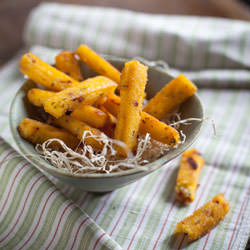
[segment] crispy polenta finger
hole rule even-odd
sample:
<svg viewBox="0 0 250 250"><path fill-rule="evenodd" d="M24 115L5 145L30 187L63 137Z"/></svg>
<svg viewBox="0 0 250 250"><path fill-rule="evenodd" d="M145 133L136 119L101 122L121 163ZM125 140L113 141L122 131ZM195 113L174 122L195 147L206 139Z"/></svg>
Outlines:
<svg viewBox="0 0 250 250"><path fill-rule="evenodd" d="M62 51L56 56L55 60L55 64L56 68L68 75L77 81L82 81L83 79L80 68L80 63L75 57L73 52L67 51Z"/></svg>
<svg viewBox="0 0 250 250"><path fill-rule="evenodd" d="M70 116L81 121L83 121L92 126L96 128L102 128L109 124L109 119L110 121L108 114L97 108L90 105L81 104L72 111L72 113L69 112Z"/></svg>
<svg viewBox="0 0 250 250"><path fill-rule="evenodd" d="M150 115L145 112L142 112L141 116L141 120L139 128L139 133L140 133L144 134L149 133L152 138L167 145L172 146L176 145L180 140L180 137L178 131L174 128L162 122ZM115 116L117 116L119 111L120 103L120 97L119 97L115 95L111 95L103 105L109 112Z"/></svg>
<svg viewBox="0 0 250 250"><path fill-rule="evenodd" d="M142 105L145 87L147 82L147 71L148 67L141 64L135 60L133 61L126 62L121 74L120 89L121 101L119 111L117 118L117 124L115 130L115 139L119 140L125 143L131 151L135 149L137 142L137 136L141 119Z"/></svg>
<svg viewBox="0 0 250 250"><path fill-rule="evenodd" d="M27 118L26 118L21 121L21 122L18 127L18 130L21 136L21 137L35 145L37 144L41 144L50 139L56 138L61 140L69 147L73 149L75 149L79 143L79 140L74 136L66 131L62 129L57 128L41 122ZM60 145L55 142L53 142L50 146L54 149L59 149Z"/></svg>
<svg viewBox="0 0 250 250"><path fill-rule="evenodd" d="M90 126L85 123L74 118L69 116L63 116L58 119L52 119L52 123L63 128L68 131L74 135L80 140L81 140L84 132L86 131L90 131L93 135L97 136L101 136L102 132L101 131ZM94 148L97 149L101 149L102 147L102 143L99 142L93 138L87 138L86 137L85 142L90 145Z"/></svg>
<svg viewBox="0 0 250 250"><path fill-rule="evenodd" d="M186 150L182 155L181 159L180 166L178 173L177 180L175 188L176 196L177 200L178 200L185 203L191 202L194 200L196 191L198 184L200 172L203 167L204 163L204 161L202 157L199 152L195 149L189 149L191 150Z"/></svg>
<svg viewBox="0 0 250 250"><path fill-rule="evenodd" d="M91 49L89 48L85 45L81 45L75 52L79 57L81 61L82 61L95 71L101 75L108 77L114 81L118 83L120 82L120 74L121 74L117 69L95 52Z"/></svg>
<svg viewBox="0 0 250 250"><path fill-rule="evenodd" d="M91 126L95 127L96 128L102 128L109 124L109 115L101 110L95 107L89 105L81 104L80 105L76 107L73 111L69 110L66 113L66 115L70 115L72 117L85 122ZM34 105L40 107L42 107L48 98L52 97L56 93L49 91L35 88L29 90L27 95L30 102Z"/></svg>
<svg viewBox="0 0 250 250"><path fill-rule="evenodd" d="M62 117L68 111L74 110L75 107L81 103L84 104L93 104L100 96L104 95L108 95L114 92L117 86L115 82L108 78L101 76L97 76L99 77L90 78L82 82L79 86L68 88L64 90L57 93L45 101L44 106L44 110L56 118Z"/></svg>
<svg viewBox="0 0 250 250"><path fill-rule="evenodd" d="M53 96L56 92L45 90L44 90L37 88L32 88L34 89L30 89L27 94L28 99L30 102L32 104L38 107L42 107L47 99Z"/></svg>
<svg viewBox="0 0 250 250"><path fill-rule="evenodd" d="M165 118L167 114L174 110L176 108L182 103L194 94L197 90L196 86L183 75L180 75L172 80L153 97L145 107L143 110L144 111L161 120L161 119Z"/></svg>
<svg viewBox="0 0 250 250"><path fill-rule="evenodd" d="M74 79L53 67L48 64L44 62L33 54L34 53L29 52L29 53L24 54L21 59L19 64L21 72L35 82L50 90L59 91L65 89L65 88L74 86L79 84L80 83L74 80Z"/></svg>
<svg viewBox="0 0 250 250"><path fill-rule="evenodd" d="M104 113L105 111L105 115L106 113L108 117L108 122L106 122L105 126L101 129L108 137L113 138L114 138L114 133L117 121L116 117L111 114L103 105L99 105L99 107Z"/></svg>
<svg viewBox="0 0 250 250"><path fill-rule="evenodd" d="M210 232L225 216L228 212L230 207L228 201L224 198L222 193L216 195L213 199L194 212L192 215L187 217L183 220L178 223L174 232L175 233L184 233L188 235L188 241L190 242L198 239L204 235Z"/></svg>

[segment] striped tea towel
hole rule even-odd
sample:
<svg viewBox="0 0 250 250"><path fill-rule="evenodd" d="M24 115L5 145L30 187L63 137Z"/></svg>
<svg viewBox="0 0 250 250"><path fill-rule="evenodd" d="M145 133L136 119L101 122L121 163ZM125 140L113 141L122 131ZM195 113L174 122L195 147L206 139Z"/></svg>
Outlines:
<svg viewBox="0 0 250 250"><path fill-rule="evenodd" d="M113 9L45 3L33 10L27 22L24 38L29 49L46 61L51 62L58 51L54 48L74 50L79 44L84 43L101 53L127 57L142 56L149 60L164 60L171 66L170 72L174 75L183 72L198 85L200 98L203 102L206 114L215 120L217 133L216 138L213 134L210 123L205 124L203 131L194 146L202 152L206 161L195 200L191 205L182 207L175 201L174 190L178 162L174 161L149 176L116 191L102 195L82 192L60 183L55 183L60 190L56 190L52 183L21 158L2 140L0 148L0 169L1 173L0 190L0 219L0 248L5 249L71 249L128 249L132 250L173 249L244 249L250 233L250 205L249 201L250 189L250 73L250 23L210 18L151 15ZM175 224L184 218L219 192L223 191L231 206L230 212L216 228L199 240L188 245L185 237L172 237ZM8 107L14 93L24 80L18 71L18 59L14 59L0 71L0 129L2 138L14 147L8 128Z"/></svg>

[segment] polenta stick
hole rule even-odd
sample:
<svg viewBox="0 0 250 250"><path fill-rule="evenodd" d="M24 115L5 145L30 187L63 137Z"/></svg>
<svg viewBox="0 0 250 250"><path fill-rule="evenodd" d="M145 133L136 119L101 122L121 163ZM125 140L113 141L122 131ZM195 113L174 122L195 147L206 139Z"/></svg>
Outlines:
<svg viewBox="0 0 250 250"><path fill-rule="evenodd" d="M129 150L134 150L137 143L137 136L141 119L142 105L145 87L147 82L147 71L148 67L141 64L135 60L133 61L126 62L121 74L120 89L121 101L118 115L117 120L117 124L115 130L115 139L119 140L123 142L127 145Z"/></svg>
<svg viewBox="0 0 250 250"><path fill-rule="evenodd" d="M180 140L180 137L178 131L174 128L162 122L150 115L145 112L142 112L141 116L141 120L139 128L139 133L140 133L144 134L149 133L151 137L152 138L167 145L172 146L176 145ZM117 117L119 111L120 103L120 97L119 97L115 95L111 95L103 105L110 113Z"/></svg>
<svg viewBox="0 0 250 250"><path fill-rule="evenodd" d="M41 144L48 140L48 139L57 138L61 140L69 147L73 149L75 149L79 143L79 140L74 136L66 131L62 129L56 128L47 124L34 120L28 118L24 118L21 122L18 127L18 130L21 136L21 137L35 145L37 144ZM57 150L61 147L58 143L54 142L49 145L54 149Z"/></svg>
<svg viewBox="0 0 250 250"><path fill-rule="evenodd" d="M180 201L186 203L192 202L194 200L196 191L198 184L200 172L202 170L204 163L204 161L202 157L199 152L195 149L189 149L191 150L187 150L182 154L180 166L178 173L176 187L175 186L176 198Z"/></svg>
<svg viewBox="0 0 250 250"><path fill-rule="evenodd" d="M143 110L148 113L157 118L161 120L162 119L166 117L166 115L172 111L182 103L194 94L197 90L196 86L191 82L183 75L180 75L172 80L153 97L145 107Z"/></svg>
<svg viewBox="0 0 250 250"><path fill-rule="evenodd" d="M85 122L91 126L95 127L96 128L102 128L111 122L110 121L108 114L99 109L89 105L81 104L80 105L76 107L74 111L68 110L66 114L71 116L72 117ZM43 106L47 99L55 95L55 92L34 88L28 91L28 98L31 103L36 106L41 107Z"/></svg>
<svg viewBox="0 0 250 250"><path fill-rule="evenodd" d="M90 105L88 105L80 104L75 110L74 109L70 115L70 116L81 121L85 122L91 126L95 127L96 128L102 128L106 126L106 125L110 123L110 120L108 114L97 108Z"/></svg>
<svg viewBox="0 0 250 250"><path fill-rule="evenodd" d="M82 81L83 79L80 68L80 64L78 60L75 58L74 53L73 53L69 51L62 51L56 56L55 60L55 64L56 68L68 75L77 81Z"/></svg>
<svg viewBox="0 0 250 250"><path fill-rule="evenodd" d="M59 91L71 86L78 85L78 82L74 80L74 79L53 67L48 64L44 62L33 54L33 53L30 52L23 55L20 61L20 70L23 74L28 76L30 79L46 88L50 90Z"/></svg>
<svg viewBox="0 0 250 250"><path fill-rule="evenodd" d="M81 45L75 52L79 57L81 61L82 61L95 71L101 75L108 77L114 81L118 83L120 82L120 75L121 73L113 66L99 55L85 45Z"/></svg>
<svg viewBox="0 0 250 250"><path fill-rule="evenodd" d="M56 118L58 118L67 113L67 111L72 110L81 103L86 104L91 104L95 102L100 96L104 95L108 95L114 92L117 86L115 82L108 78L101 76L97 76L99 77L90 78L82 82L79 86L71 87L57 93L45 101L44 106L44 110Z"/></svg>
<svg viewBox="0 0 250 250"><path fill-rule="evenodd" d="M56 92L45 90L44 90L37 88L32 88L34 89L30 89L27 94L28 99L30 102L32 104L38 107L42 107L47 99L55 95Z"/></svg>
<svg viewBox="0 0 250 250"><path fill-rule="evenodd" d="M224 198L222 193L216 195L213 199L194 212L192 215L187 217L183 220L178 223L174 232L175 233L184 233L188 235L188 241L190 242L198 239L204 235L210 232L225 216L228 212L230 207L228 201Z"/></svg>
<svg viewBox="0 0 250 250"><path fill-rule="evenodd" d="M63 116L58 119L52 119L52 123L63 128L71 133L77 137L81 141L84 131L91 131L93 135L97 136L101 136L102 132L99 130L87 125L87 124L72 117L68 116ZM93 138L87 138L86 137L85 142L90 145L94 148L97 149L101 149L103 144L97 141Z"/></svg>

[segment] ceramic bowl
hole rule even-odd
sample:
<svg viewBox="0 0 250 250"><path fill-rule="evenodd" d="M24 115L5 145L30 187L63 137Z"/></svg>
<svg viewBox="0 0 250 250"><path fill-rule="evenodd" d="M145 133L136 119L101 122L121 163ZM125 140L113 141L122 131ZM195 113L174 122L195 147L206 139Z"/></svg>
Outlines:
<svg viewBox="0 0 250 250"><path fill-rule="evenodd" d="M185 150L190 147L197 137L201 128L202 122L193 121L189 126L183 125L181 128L186 136L185 144L180 145L177 149L173 149L157 160L152 163L146 165L148 170L133 169L122 172L118 172L109 174L104 173L100 174L91 174L73 175L63 170L55 168L39 156L34 149L33 145L21 138L17 130L18 125L23 118L27 117L35 119L39 119L37 109L28 102L26 95L28 90L36 86L31 80L25 82L14 97L10 110L10 125L13 137L23 156L38 169L46 174L51 175L66 183L86 191L97 192L107 192L129 184L143 177L164 166L170 161L180 155ZM148 73L148 81L146 90L148 99L156 94L164 85L172 79L168 72L167 68L164 64L156 62L147 62L143 61L144 64L148 64L149 68ZM183 119L190 118L203 118L203 108L198 96L194 95L181 105L180 109L181 115ZM107 56L104 57L117 68L121 70L126 59ZM97 75L91 69L83 65L82 68L85 78Z"/></svg>

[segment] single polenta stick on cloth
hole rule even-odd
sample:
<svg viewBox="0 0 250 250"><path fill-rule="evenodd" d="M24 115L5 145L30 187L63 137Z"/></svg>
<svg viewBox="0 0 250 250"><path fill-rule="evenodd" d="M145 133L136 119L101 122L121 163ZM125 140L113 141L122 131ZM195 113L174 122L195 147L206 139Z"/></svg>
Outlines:
<svg viewBox="0 0 250 250"><path fill-rule="evenodd" d="M210 201L197 210L190 216L187 217L183 220L178 223L174 232L175 233L184 233L188 235L188 241L191 242L196 240L208 233L222 220L223 220L225 216L228 212L230 208L229 203L224 197L222 193L219 193Z"/></svg>
<svg viewBox="0 0 250 250"><path fill-rule="evenodd" d="M120 77L121 73L113 66L107 61L91 49L89 48L85 45L81 45L75 52L79 57L81 61L82 61L91 68L95 71L101 75L108 77L114 81L118 83L120 82Z"/></svg>
<svg viewBox="0 0 250 250"><path fill-rule="evenodd" d="M126 62L124 67L122 71L120 83L120 91L121 101L119 110L117 118L117 124L115 130L115 139L119 140L125 143L130 151L134 150L137 144L137 136L141 119L142 105L145 88L147 81L147 71L148 67L141 64L135 60L133 61ZM122 151L121 154L125 154Z"/></svg>
<svg viewBox="0 0 250 250"><path fill-rule="evenodd" d="M115 82L108 78L103 76L98 76L96 77L90 78L84 81L78 86L68 88L57 93L45 101L44 106L45 111L50 114L56 118L60 117L67 113L68 110L72 111L79 103L92 105L100 96L105 95L109 95L114 92L117 86Z"/></svg>
<svg viewBox="0 0 250 250"><path fill-rule="evenodd" d="M38 144L42 144L46 141L50 139L56 138L61 140L69 147L73 149L75 149L78 145L80 141L74 136L68 132L62 129L57 128L47 124L34 120L28 118L24 118L21 122L18 127L19 135L20 133L21 137L35 145ZM55 142L50 143L50 147L56 150L60 149L61 148L59 144Z"/></svg>
<svg viewBox="0 0 250 250"><path fill-rule="evenodd" d="M184 203L188 203L193 201L195 197L195 195L198 185L200 173L202 169L204 164L204 160L198 151L198 150L194 149L191 149L187 150L182 154L179 171L178 172L177 180L175 188L176 195L176 199Z"/></svg>
<svg viewBox="0 0 250 250"><path fill-rule="evenodd" d="M79 140L82 140L82 137L85 131L89 131L95 136L101 136L102 134L102 132L101 131L90 126L85 123L74 118L69 116L63 116L58 119L52 119L51 122L56 125L61 127L68 131L72 134L76 136ZM95 149L102 149L103 145L102 143L98 141L93 138L89 137L90 138L85 138L85 143L89 144L91 146Z"/></svg>
<svg viewBox="0 0 250 250"><path fill-rule="evenodd" d="M162 119L166 117L166 115L173 111L176 108L182 103L190 97L194 95L194 94L197 90L197 87L183 75L180 75L172 80L153 97L145 107L143 110L144 111L161 120Z"/></svg>
<svg viewBox="0 0 250 250"><path fill-rule="evenodd" d="M80 68L80 62L75 58L75 54L73 52L67 51L62 51L56 56L55 60L55 64L56 68L68 75L77 81L82 81L83 79Z"/></svg>
<svg viewBox="0 0 250 250"><path fill-rule="evenodd" d="M29 53L24 54L21 59L19 65L20 70L23 74L28 76L30 79L46 88L47 89L55 91L59 91L69 87L71 87L79 84L79 83L69 76L55 68L44 62L33 54L34 53L29 52Z"/></svg>
<svg viewBox="0 0 250 250"><path fill-rule="evenodd" d="M69 110L66 113L66 115L70 115L72 117L85 122L91 126L95 127L96 128L102 128L106 126L108 124L110 124L110 119L108 114L97 108L89 105L83 104L79 104L73 111ZM32 104L39 107L42 107L48 98L52 97L56 93L51 91L39 89L37 88L33 88L28 91L27 95L30 102Z"/></svg>
<svg viewBox="0 0 250 250"><path fill-rule="evenodd" d="M145 112L141 112L141 120L139 128L139 133L145 134L148 133L150 134L151 138L168 145L169 147L176 145L180 140L180 136L177 130L174 128L162 122L150 115ZM120 97L119 97L115 95L111 95L103 105L111 114L117 117L119 111L120 103Z"/></svg>

